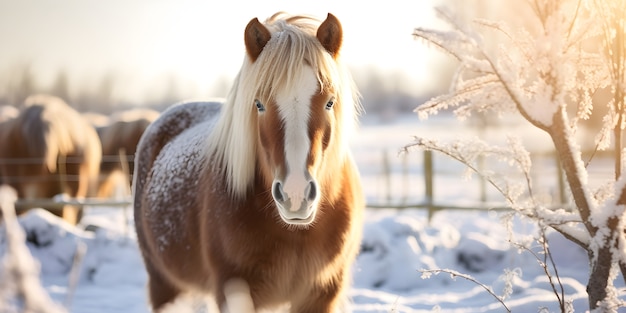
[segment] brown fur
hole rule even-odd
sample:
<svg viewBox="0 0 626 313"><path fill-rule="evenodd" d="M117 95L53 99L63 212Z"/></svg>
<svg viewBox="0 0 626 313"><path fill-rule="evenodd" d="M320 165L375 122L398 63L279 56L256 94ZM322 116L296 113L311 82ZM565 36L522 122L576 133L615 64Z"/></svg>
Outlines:
<svg viewBox="0 0 626 313"><path fill-rule="evenodd" d="M257 18L254 18L246 27L244 39L245 39L247 54L254 63L271 37L269 30L262 25Z"/></svg>
<svg viewBox="0 0 626 313"><path fill-rule="evenodd" d="M121 112L112 116L111 121L108 125L98 128L98 132L101 141L103 158L100 167L100 175L97 194L98 197L111 197L114 193L116 187L125 185L128 190L132 180L132 174L134 171L134 157L138 143L143 133L150 123L158 118L159 112L149 109L135 109ZM125 165L121 156L127 157Z"/></svg>
<svg viewBox="0 0 626 313"><path fill-rule="evenodd" d="M243 70L226 103L189 103L177 105L164 112L144 133L137 149L134 187L135 201L135 221L138 239L149 276L149 291L153 309L158 312L184 292L213 293L220 308L224 308L226 299L225 286L232 280L244 280L250 288L250 295L256 309L265 309L288 303L292 312L305 313L335 312L340 306L343 293L350 282L350 269L360 244L363 203L363 198L357 170L344 141L344 133L354 112L355 100L337 92L345 82L320 80L319 93L310 100L309 138L311 142L307 165L309 171L317 180L322 195L314 222L305 226L287 225L279 216L270 190L274 173L284 171L283 131L271 95L264 99L267 111L258 118L252 99L245 99L241 111L251 123L238 123L229 106L238 106L239 89L246 79ZM246 29L246 45L256 45L268 36L257 27L265 27L253 19ZM207 143L216 149L244 147L253 153L234 160L230 154L205 149ZM230 169L236 163L251 161L252 173ZM248 58L262 62L263 48L247 47L248 53L261 53ZM338 96L333 113L326 111L325 106L332 94ZM244 143L227 137L236 131ZM332 29L341 29L333 16L330 25ZM335 58L339 48L327 52L329 58ZM224 129L224 124L248 130ZM341 40L325 38L333 45ZM220 145L210 140L224 139ZM244 187L233 190L233 183ZM288 21L299 22L297 18L290 17ZM314 39L316 33L306 32ZM238 180L229 175L241 175ZM261 41L253 38L261 35ZM343 86L347 91L352 86Z"/></svg>
<svg viewBox="0 0 626 313"><path fill-rule="evenodd" d="M18 197L27 199L48 198L64 193L74 198L84 198L95 185L101 156L100 142L94 128L75 111L59 98L42 95L28 97L25 107L16 118L2 123L0 127L0 160L0 175L3 181L17 190ZM56 210L51 210L71 223L76 223L80 215L80 208L66 207L60 213ZM28 207L18 209L28 209Z"/></svg>

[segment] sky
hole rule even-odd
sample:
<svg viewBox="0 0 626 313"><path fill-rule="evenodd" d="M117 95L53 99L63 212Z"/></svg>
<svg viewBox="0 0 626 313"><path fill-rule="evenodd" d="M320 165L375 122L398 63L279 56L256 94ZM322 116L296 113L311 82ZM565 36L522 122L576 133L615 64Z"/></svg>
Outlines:
<svg viewBox="0 0 626 313"><path fill-rule="evenodd" d="M66 69L72 86L97 83L99 78L105 74L113 74L119 82L116 88L119 97L143 97L146 91L164 81L164 77L171 77L181 82L182 90L191 93L202 91L220 78L233 79L240 67L244 56L243 33L246 24L254 17L263 20L278 11L311 14L323 19L329 11L339 18L344 28L343 58L353 68L375 69L390 73L399 73L420 88L428 86L432 49L413 39L411 33L416 26L429 27L437 24L432 7L440 1L377 1L358 6L352 1L293 1L279 0L257 1L211 1L179 0L135 1L113 0L108 1L82 0L49 1L31 0L13 1L0 0L0 71L7 71L24 64L29 64L44 85L57 76L60 69Z"/></svg>

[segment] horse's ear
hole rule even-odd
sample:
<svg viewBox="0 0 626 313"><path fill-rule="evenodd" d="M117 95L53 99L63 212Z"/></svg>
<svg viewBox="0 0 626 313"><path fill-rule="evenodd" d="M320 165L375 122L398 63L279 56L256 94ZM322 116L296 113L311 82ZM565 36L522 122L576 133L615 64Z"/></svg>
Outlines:
<svg viewBox="0 0 626 313"><path fill-rule="evenodd" d="M247 52L253 63L256 60L271 37L271 34L267 28L263 24L259 22L258 18L253 18L246 27L244 37L246 49Z"/></svg>
<svg viewBox="0 0 626 313"><path fill-rule="evenodd" d="M322 45L333 57L337 56L341 47L343 34L342 27L339 21L335 16L330 13L328 13L326 20L320 25L317 31L317 37Z"/></svg>

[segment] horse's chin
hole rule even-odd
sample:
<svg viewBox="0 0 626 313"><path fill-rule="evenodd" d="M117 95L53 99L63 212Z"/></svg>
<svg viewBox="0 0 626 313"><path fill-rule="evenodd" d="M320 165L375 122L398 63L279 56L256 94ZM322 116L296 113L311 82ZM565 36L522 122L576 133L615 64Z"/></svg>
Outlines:
<svg viewBox="0 0 626 313"><path fill-rule="evenodd" d="M311 225L315 220L317 210L314 208L310 209L310 213L306 216L297 216L287 211L286 214L282 208L277 208L281 219L288 226L301 227L305 228Z"/></svg>
<svg viewBox="0 0 626 313"><path fill-rule="evenodd" d="M312 215L305 219L296 218L288 219L281 215L281 218L284 222L290 226L308 226L312 224L315 218L315 214L312 214Z"/></svg>

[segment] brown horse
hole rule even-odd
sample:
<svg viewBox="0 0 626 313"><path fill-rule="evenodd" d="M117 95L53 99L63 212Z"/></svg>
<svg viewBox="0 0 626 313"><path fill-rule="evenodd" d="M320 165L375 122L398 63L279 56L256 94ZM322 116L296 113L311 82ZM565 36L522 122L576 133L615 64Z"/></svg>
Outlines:
<svg viewBox="0 0 626 313"><path fill-rule="evenodd" d="M24 108L16 118L3 122L0 127L0 176L3 182L15 188L19 198L28 199L50 198L60 194L65 194L77 198L84 198L95 185L101 156L100 142L95 130L80 114L59 98L45 95L36 95L26 99ZM49 209L71 223L76 223L80 215L80 208L66 206L60 210ZM20 211L30 207L19 207Z"/></svg>
<svg viewBox="0 0 626 313"><path fill-rule="evenodd" d="M134 172L134 156L138 142L143 133L150 123L157 119L160 113L157 111L149 109L132 109L118 112L111 117L109 124L98 128L98 132L102 145L102 161L100 167L100 175L97 194L98 197L112 197L117 186L125 186L129 191L132 178L128 176ZM129 167L125 168L124 160L120 158L128 156L126 160Z"/></svg>
<svg viewBox="0 0 626 313"><path fill-rule="evenodd" d="M222 311L226 310L229 289L237 282L244 282L249 288L249 296L257 310L288 305L292 312L335 312L341 305L344 291L350 282L351 266L360 245L364 202L358 173L349 150L348 138L354 132L359 105L356 89L339 55L342 41L342 27L331 13L322 23L310 17L290 16L278 13L262 24L255 18L250 21L244 32L246 58L225 103L184 103L168 109L145 132L138 147L135 172L135 223L139 242L149 276L149 292L153 310L160 311L180 295L188 292L212 294Z"/></svg>

